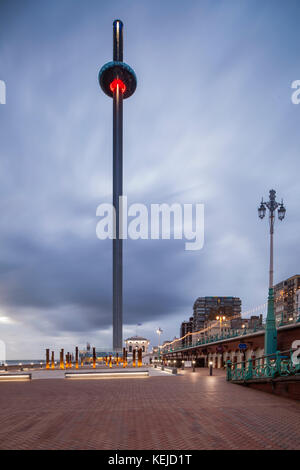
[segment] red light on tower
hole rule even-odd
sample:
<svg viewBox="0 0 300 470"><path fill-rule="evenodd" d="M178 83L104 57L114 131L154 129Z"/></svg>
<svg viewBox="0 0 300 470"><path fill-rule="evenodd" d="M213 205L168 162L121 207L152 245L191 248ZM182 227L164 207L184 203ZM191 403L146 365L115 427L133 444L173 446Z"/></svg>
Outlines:
<svg viewBox="0 0 300 470"><path fill-rule="evenodd" d="M126 90L126 86L122 80L120 79L114 79L110 84L110 88L112 92L119 86L123 94L124 94Z"/></svg>

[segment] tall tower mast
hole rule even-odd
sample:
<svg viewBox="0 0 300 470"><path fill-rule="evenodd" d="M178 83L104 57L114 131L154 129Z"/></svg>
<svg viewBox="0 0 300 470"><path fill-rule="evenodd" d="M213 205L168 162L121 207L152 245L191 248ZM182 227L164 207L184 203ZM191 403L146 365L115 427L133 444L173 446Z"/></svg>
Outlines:
<svg viewBox="0 0 300 470"><path fill-rule="evenodd" d="M123 324L123 260L122 231L120 216L122 213L122 203L120 199L123 194L123 100L131 96L134 92L136 88L137 82L135 73L127 64L123 62L123 23L119 20L115 20L113 24L113 61L106 64L102 67L99 73L99 82L102 89L109 97L113 98L113 203L116 214L114 229L113 250L113 349L121 352L123 344L122 334Z"/></svg>

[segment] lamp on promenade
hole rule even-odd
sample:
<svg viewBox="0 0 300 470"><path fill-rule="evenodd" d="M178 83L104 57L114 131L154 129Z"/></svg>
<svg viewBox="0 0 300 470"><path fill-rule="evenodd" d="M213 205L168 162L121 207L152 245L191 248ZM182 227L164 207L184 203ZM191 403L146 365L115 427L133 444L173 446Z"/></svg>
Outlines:
<svg viewBox="0 0 300 470"><path fill-rule="evenodd" d="M123 288L123 271L122 230L122 222L120 218L122 199L120 200L123 194L123 100L131 96L135 91L137 82L135 73L127 64L123 62L123 23L119 20L115 20L113 24L113 61L109 62L102 67L99 73L99 83L104 93L113 99L113 203L115 210L114 232L115 236L113 240L113 349L121 352L123 343L122 337L123 317L123 302L122 298Z"/></svg>
<svg viewBox="0 0 300 470"><path fill-rule="evenodd" d="M163 330L160 328L159 327L156 331L156 332L158 335L158 361L160 361L160 335L162 334Z"/></svg>
<svg viewBox="0 0 300 470"><path fill-rule="evenodd" d="M286 211L282 201L280 204L276 200L276 190L270 190L269 195L269 201L265 202L262 200L258 210L258 214L261 219L265 217L267 208L269 211L270 237L270 256L269 279L269 284L268 307L266 322L264 353L265 355L274 354L277 350L277 334L274 307L274 300L273 277L274 272L273 261L273 241L274 233L275 213L278 208L278 217L281 222L284 219Z"/></svg>

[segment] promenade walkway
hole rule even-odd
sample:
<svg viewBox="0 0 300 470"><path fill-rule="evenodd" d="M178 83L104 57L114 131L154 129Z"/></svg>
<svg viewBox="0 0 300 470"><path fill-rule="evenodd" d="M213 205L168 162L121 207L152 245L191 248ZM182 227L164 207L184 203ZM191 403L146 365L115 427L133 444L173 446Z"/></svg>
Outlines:
<svg viewBox="0 0 300 470"><path fill-rule="evenodd" d="M128 379L71 381L58 378L34 380L30 382L10 382L0 383L0 449L199 449L300 449L300 406L298 402L242 387L226 382L223 372L215 370L216 375L209 377L207 369L200 369L196 373L186 370L178 376L155 374L148 378Z"/></svg>

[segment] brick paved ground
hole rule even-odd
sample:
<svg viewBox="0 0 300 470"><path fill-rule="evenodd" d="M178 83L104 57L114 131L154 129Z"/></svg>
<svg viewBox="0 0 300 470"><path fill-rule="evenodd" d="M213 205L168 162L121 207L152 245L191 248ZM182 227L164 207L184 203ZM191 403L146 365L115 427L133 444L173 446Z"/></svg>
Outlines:
<svg viewBox="0 0 300 470"><path fill-rule="evenodd" d="M128 379L71 381L62 379L40 380L18 383L0 383L0 449L195 449L300 449L300 406L298 402L227 383L222 375L208 377L206 369L193 374L187 370L179 377L163 375L137 379Z"/></svg>

